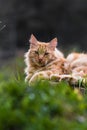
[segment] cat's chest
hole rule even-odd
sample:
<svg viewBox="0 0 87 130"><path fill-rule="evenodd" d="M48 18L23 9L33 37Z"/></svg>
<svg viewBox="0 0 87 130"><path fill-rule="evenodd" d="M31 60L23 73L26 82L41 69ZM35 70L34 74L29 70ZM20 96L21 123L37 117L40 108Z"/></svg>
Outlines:
<svg viewBox="0 0 87 130"><path fill-rule="evenodd" d="M57 62L54 62L48 65L44 68L44 72L46 70L51 70L51 71L56 73L57 72L61 71L62 70L64 66L64 62L60 61L55 61Z"/></svg>
<svg viewBox="0 0 87 130"><path fill-rule="evenodd" d="M62 73L63 72L64 62L63 60L59 59L56 60L50 63L43 67L35 68L37 67L33 68L32 69L34 73L38 72L45 71L45 72L49 70L54 73Z"/></svg>
<svg viewBox="0 0 87 130"><path fill-rule="evenodd" d="M53 70L57 70L62 68L63 64L64 63L55 63L47 67L46 68L46 69Z"/></svg>

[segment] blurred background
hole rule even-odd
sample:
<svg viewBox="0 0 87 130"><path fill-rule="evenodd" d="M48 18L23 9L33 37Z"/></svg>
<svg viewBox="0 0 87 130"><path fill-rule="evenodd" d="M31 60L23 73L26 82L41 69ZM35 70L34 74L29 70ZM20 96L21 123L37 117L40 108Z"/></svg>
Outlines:
<svg viewBox="0 0 87 130"><path fill-rule="evenodd" d="M87 52L87 45L86 40L87 42L87 0L6 0L0 0L0 65L1 65L6 61L7 63L8 59L9 59L14 57L23 55L25 51L29 48L29 43L28 41L30 37L31 33L32 33L36 36L38 40L47 42L51 40L52 38L57 37L59 42L58 43L59 48L65 53L71 52L69 51L72 50L79 50L77 51Z"/></svg>

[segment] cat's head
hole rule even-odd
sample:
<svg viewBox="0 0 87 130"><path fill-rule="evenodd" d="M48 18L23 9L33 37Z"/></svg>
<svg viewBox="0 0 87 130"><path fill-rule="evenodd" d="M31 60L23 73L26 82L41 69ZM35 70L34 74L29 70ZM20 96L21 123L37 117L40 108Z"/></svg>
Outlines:
<svg viewBox="0 0 87 130"><path fill-rule="evenodd" d="M32 60L32 63L36 65L42 67L40 66L44 66L48 64L48 63L56 58L54 54L55 49L57 45L57 38L55 38L49 42L47 43L38 41L33 34L32 34L29 41L30 43L30 50L29 57L31 62Z"/></svg>

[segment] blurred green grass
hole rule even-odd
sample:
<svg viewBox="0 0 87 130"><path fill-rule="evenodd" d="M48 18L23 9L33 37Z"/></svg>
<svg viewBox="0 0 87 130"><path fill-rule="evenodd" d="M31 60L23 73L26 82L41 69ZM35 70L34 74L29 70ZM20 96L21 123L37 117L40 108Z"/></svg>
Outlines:
<svg viewBox="0 0 87 130"><path fill-rule="evenodd" d="M87 96L86 94L82 95L79 91L78 89L73 90L70 85L66 82L62 82L54 84L49 83L51 82L45 81L40 81L36 82L34 86L32 87L25 83L24 80L25 75L24 74L24 69L25 65L23 61L23 58L17 58L12 61L12 62L5 66L3 66L0 72L0 130L86 130L87 128Z"/></svg>
<svg viewBox="0 0 87 130"><path fill-rule="evenodd" d="M3 80L5 81L15 79L19 80L23 80L24 78L24 69L25 65L24 62L23 57L17 57L19 58L14 58L14 59L10 61L6 64L3 65L0 70L0 81L4 81Z"/></svg>

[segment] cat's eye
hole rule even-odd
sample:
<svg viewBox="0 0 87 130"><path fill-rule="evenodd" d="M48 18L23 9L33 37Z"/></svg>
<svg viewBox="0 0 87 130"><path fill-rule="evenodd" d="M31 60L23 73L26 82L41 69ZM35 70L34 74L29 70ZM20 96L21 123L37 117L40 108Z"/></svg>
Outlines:
<svg viewBox="0 0 87 130"><path fill-rule="evenodd" d="M45 51L45 55L48 55L50 53L46 52Z"/></svg>
<svg viewBox="0 0 87 130"><path fill-rule="evenodd" d="M39 54L38 51L35 51L35 54Z"/></svg>

